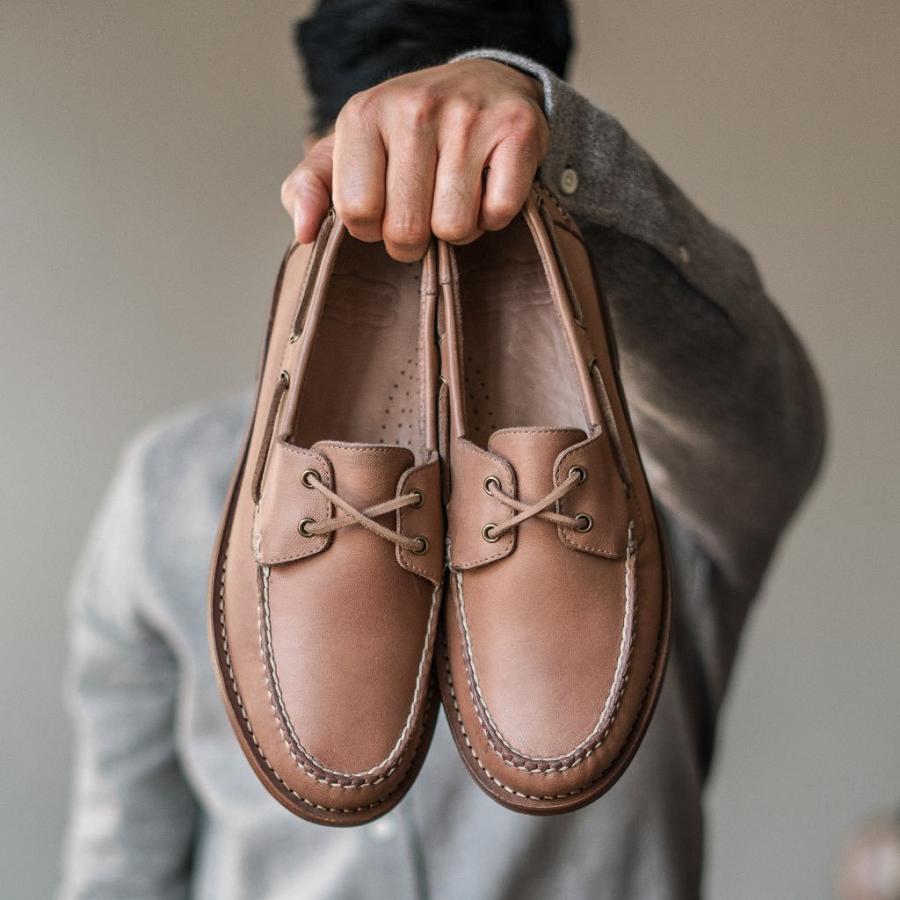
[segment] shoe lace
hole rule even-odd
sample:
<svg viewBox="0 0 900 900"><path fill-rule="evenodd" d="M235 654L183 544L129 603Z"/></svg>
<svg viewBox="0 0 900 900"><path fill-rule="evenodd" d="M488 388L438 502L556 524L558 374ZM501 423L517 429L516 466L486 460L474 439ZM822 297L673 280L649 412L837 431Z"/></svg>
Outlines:
<svg viewBox="0 0 900 900"><path fill-rule="evenodd" d="M419 508L425 500L422 492L417 489L378 504L360 510L342 498L322 482L318 472L309 468L303 473L302 481L305 486L321 493L344 514L318 520L303 518L297 527L300 534L305 537L326 535L349 526L358 525L414 554L421 555L427 551L429 543L424 536L409 537L378 523L376 518L403 508Z"/></svg>
<svg viewBox="0 0 900 900"><path fill-rule="evenodd" d="M588 477L586 470L580 466L573 466L564 481L542 498L534 503L525 503L507 494L502 490L499 478L489 475L484 482L484 491L517 513L513 517L500 524L487 522L482 531L483 538L490 542L497 541L504 535L528 519L539 518L552 522L565 528L581 532L590 531L593 526L593 519L587 513L580 513L574 516L568 516L548 509Z"/></svg>

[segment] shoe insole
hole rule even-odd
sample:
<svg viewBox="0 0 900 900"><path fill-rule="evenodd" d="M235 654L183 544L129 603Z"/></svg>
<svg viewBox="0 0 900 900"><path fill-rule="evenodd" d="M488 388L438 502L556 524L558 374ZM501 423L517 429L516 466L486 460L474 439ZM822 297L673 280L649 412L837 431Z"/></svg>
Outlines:
<svg viewBox="0 0 900 900"><path fill-rule="evenodd" d="M544 270L526 223L520 216L501 232L488 232L472 244L456 248L461 302L463 362L468 438L484 447L493 432L502 428L536 426L586 428L585 415L579 400L580 390L562 328L562 323L550 293Z"/></svg>
<svg viewBox="0 0 900 900"><path fill-rule="evenodd" d="M292 437L299 446L309 447L319 440L335 440L370 444L381 443L410 447L418 460L425 445L419 353L421 262L406 264L391 260L381 243L365 243L344 235L313 339L311 352L300 389L300 397Z"/></svg>

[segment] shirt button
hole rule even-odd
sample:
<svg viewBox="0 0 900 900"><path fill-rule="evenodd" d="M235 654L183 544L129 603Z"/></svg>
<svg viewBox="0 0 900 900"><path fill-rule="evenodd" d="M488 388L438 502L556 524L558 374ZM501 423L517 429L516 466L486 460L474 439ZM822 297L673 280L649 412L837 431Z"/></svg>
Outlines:
<svg viewBox="0 0 900 900"><path fill-rule="evenodd" d="M560 187L563 193L569 195L573 194L577 190L578 184L578 173L572 168L565 168L561 174L560 181Z"/></svg>
<svg viewBox="0 0 900 900"><path fill-rule="evenodd" d="M683 244L678 246L678 253L682 263L687 264L690 262L690 253L687 247Z"/></svg>
<svg viewBox="0 0 900 900"><path fill-rule="evenodd" d="M371 827L371 832L373 839L379 842L385 842L389 841L395 837L397 833L397 825L394 819L390 818L382 818L373 823Z"/></svg>

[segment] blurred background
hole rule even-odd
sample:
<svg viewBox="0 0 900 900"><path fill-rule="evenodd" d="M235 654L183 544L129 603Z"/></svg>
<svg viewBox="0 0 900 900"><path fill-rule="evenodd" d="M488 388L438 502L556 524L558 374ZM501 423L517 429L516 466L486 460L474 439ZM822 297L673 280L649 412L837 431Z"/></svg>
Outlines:
<svg viewBox="0 0 900 900"><path fill-rule="evenodd" d="M52 893L67 802L70 735L62 704L66 585L85 532L123 441L151 419L176 407L217 397L251 382L274 275L291 230L278 202L279 183L299 159L307 111L290 42L290 23L307 8L305 2L136 2L5 0L0 6L0 423L0 684L0 893L16 900L47 897ZM900 4L891 0L756 0L699 0L690 4L600 0L573 3L580 40L572 81L619 119L700 206L753 250L771 293L808 344L826 386L832 438L824 477L784 542L747 633L724 719L708 802L708 897L731 900L832 897L842 848L871 814L900 806L900 248Z"/></svg>

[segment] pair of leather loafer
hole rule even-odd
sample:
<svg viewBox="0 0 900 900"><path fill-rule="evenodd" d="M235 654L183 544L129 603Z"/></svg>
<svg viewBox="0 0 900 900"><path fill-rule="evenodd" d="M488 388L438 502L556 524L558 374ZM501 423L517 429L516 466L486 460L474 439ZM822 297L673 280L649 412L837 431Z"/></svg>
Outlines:
<svg viewBox="0 0 900 900"><path fill-rule="evenodd" d="M287 252L276 286L254 415L227 502L212 567L209 622L214 661L234 732L264 786L293 813L325 825L358 825L392 809L412 783L426 754L441 703L463 759L476 781L501 804L526 813L559 813L585 805L609 788L628 764L649 722L666 660L670 611L668 576L661 536L619 383L611 334L577 228L546 189L536 184L525 208L509 227L461 248L434 242L420 264L397 263L378 245L354 240L331 213L313 246L294 246Z"/></svg>

